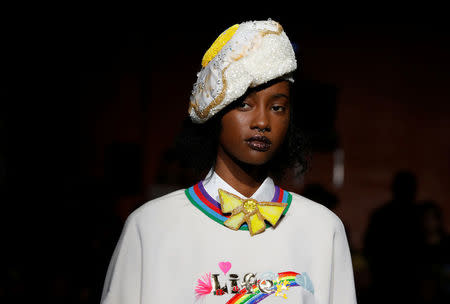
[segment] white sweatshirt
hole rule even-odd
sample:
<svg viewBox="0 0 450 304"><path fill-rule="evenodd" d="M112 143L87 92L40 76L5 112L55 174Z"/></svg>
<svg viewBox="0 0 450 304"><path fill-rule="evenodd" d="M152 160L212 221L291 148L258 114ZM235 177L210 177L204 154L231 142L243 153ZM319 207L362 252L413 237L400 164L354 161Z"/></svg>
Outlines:
<svg viewBox="0 0 450 304"><path fill-rule="evenodd" d="M281 190L268 177L252 197L259 201L281 201L289 203L286 213L274 228L269 226L263 233L251 236L248 230L234 231L219 223L219 216L213 217L214 210L207 207L210 202L217 204L219 188L245 198L213 172L206 180L186 190L179 190L146 203L131 214L125 224L107 273L101 302L105 304L192 303L317 303L351 304L356 303L351 257L343 225L339 218L325 207L296 194ZM202 199L208 201L203 206Z"/></svg>

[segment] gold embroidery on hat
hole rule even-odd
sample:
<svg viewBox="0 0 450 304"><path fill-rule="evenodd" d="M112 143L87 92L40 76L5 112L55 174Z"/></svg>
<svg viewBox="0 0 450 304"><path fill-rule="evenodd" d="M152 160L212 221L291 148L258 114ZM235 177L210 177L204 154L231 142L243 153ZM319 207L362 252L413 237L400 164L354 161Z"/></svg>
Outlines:
<svg viewBox="0 0 450 304"><path fill-rule="evenodd" d="M273 34L280 35L283 30L282 26L278 23L276 23L277 25L277 29L276 31L266 30L262 32L261 33L262 37L264 37L264 36L269 34Z"/></svg>
<svg viewBox="0 0 450 304"><path fill-rule="evenodd" d="M221 73L222 77L223 87L221 91L217 97L206 107L202 110L199 109L198 106L197 102L191 102L189 108L189 112L192 108L195 111L197 116L201 119L205 119L208 115L211 110L211 109L215 107L221 103L225 96L225 92L227 88L227 82L224 74L228 67L228 66L223 69Z"/></svg>

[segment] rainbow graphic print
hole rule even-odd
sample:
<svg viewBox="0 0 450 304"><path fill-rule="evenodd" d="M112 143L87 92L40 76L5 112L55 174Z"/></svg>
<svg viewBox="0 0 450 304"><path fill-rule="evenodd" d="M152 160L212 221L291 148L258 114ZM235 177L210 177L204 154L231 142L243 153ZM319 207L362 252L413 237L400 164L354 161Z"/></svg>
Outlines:
<svg viewBox="0 0 450 304"><path fill-rule="evenodd" d="M225 304L252 304L260 302L268 297L279 297L288 298L290 288L300 286L312 294L314 294L314 288L311 280L306 272L300 273L289 271L276 274L271 272L265 273L256 277L256 274L249 273L245 275L239 285L235 282L234 287L228 289L227 285L222 287L218 285L218 282L214 283L210 272L200 278L195 291L197 300L207 295L221 296L225 294L231 293L232 297ZM217 278L217 274L212 276ZM236 274L231 276L237 277Z"/></svg>
<svg viewBox="0 0 450 304"><path fill-rule="evenodd" d="M240 292L231 298L226 304L240 304L245 303L249 304L258 303L268 297L272 295L287 297L284 291L291 287L300 286L296 281L296 277L301 274L294 272L283 272L278 274L278 278L275 282L274 280L272 289L269 293L265 292L262 292L256 284L252 286L252 293L247 293L247 289L243 288Z"/></svg>
<svg viewBox="0 0 450 304"><path fill-rule="evenodd" d="M211 197L206 191L201 181L195 185L185 190L186 195L193 205L214 221L223 225L226 220L231 216L222 213L220 203ZM277 186L275 186L275 193L272 202L279 202L288 204L283 213L283 216L287 212L290 206L292 199L292 195L288 192L284 190ZM245 222L238 230L248 230L248 226ZM266 222L266 228L271 226Z"/></svg>

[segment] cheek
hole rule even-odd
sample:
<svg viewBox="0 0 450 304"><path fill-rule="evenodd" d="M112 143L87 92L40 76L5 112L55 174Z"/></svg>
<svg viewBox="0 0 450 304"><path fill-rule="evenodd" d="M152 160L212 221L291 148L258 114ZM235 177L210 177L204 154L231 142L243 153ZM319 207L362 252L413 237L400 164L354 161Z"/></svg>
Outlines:
<svg viewBox="0 0 450 304"><path fill-rule="evenodd" d="M230 129L225 126L222 126L222 129L220 133L220 143L222 146L226 146L233 138L231 135Z"/></svg>
<svg viewBox="0 0 450 304"><path fill-rule="evenodd" d="M244 130L247 123L245 115L240 115L240 113L234 113L233 111L228 113L223 117L222 122L222 126L221 137L227 137L231 141L239 139L243 137Z"/></svg>
<svg viewBox="0 0 450 304"><path fill-rule="evenodd" d="M284 140L286 136L289 126L289 119L285 119L287 120L280 121L278 126L277 126L276 130L278 130L277 134L276 138L277 136L278 141L282 143Z"/></svg>
<svg viewBox="0 0 450 304"><path fill-rule="evenodd" d="M235 130L235 124L233 124L231 119L223 119L221 127L220 138L220 142L222 146L234 145L233 144L233 142L236 138L236 134L237 130Z"/></svg>

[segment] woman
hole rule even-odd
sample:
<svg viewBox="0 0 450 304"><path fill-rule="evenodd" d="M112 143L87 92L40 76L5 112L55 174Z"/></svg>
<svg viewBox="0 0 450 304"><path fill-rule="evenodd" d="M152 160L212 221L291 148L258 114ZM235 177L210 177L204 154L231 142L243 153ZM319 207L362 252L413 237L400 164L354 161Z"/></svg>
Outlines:
<svg viewBox="0 0 450 304"><path fill-rule="evenodd" d="M323 206L275 186L271 176L278 175L293 164L306 165L301 139L293 128L290 87L297 64L291 44L281 26L275 20L245 22L232 26L218 37L202 60L202 67L192 93L189 112L192 123L186 124L183 151L199 169L211 168L205 179L192 187L174 192L145 204L129 216L109 267L101 303L191 303L197 301L207 303L347 303L356 303L350 254L343 225L339 218Z"/></svg>

